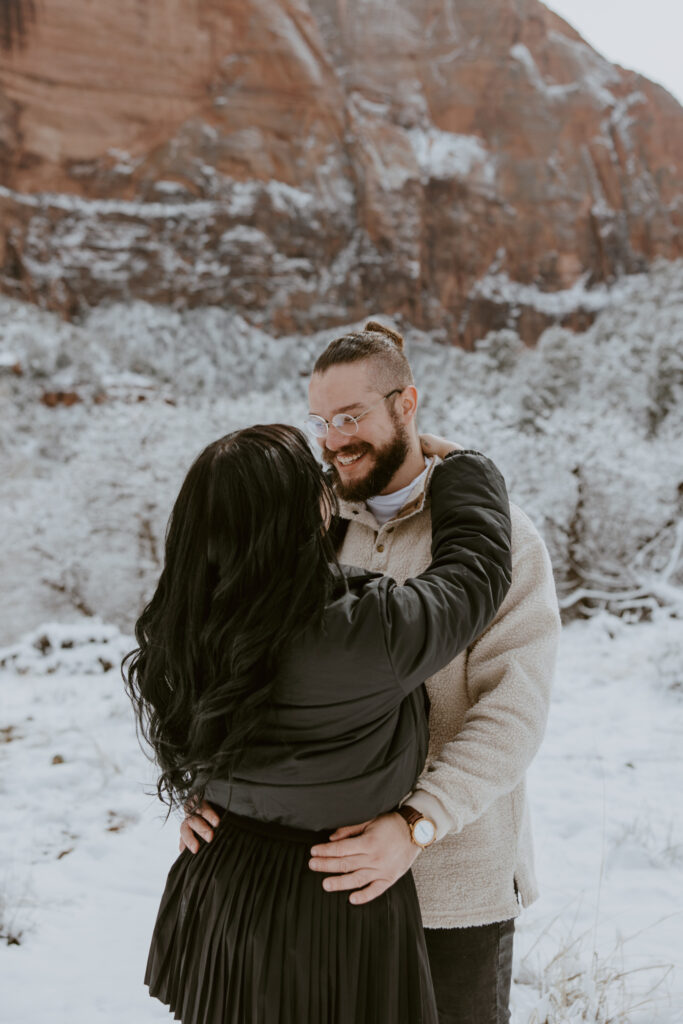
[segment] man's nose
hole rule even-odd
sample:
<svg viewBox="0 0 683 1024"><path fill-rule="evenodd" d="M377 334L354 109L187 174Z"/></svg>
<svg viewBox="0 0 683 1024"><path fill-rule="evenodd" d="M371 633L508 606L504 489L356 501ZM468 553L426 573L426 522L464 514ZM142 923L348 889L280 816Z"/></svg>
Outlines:
<svg viewBox="0 0 683 1024"><path fill-rule="evenodd" d="M322 439L322 446L330 451L338 451L349 445L351 438L347 435L341 432L330 423L326 438Z"/></svg>

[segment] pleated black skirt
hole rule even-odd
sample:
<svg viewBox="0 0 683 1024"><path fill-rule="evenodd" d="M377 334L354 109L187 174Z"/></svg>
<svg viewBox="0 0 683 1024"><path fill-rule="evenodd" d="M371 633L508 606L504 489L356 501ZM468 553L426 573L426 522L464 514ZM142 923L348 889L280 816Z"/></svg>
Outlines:
<svg viewBox="0 0 683 1024"><path fill-rule="evenodd" d="M378 899L361 907L348 903L348 893L326 893L321 886L323 876L308 869L311 845L327 839L328 833L307 832L249 820L225 812L212 840L195 855L184 849L170 870L153 933L145 977L151 995L162 1001L185 1024L437 1024L437 1016L416 890L410 871Z"/></svg>

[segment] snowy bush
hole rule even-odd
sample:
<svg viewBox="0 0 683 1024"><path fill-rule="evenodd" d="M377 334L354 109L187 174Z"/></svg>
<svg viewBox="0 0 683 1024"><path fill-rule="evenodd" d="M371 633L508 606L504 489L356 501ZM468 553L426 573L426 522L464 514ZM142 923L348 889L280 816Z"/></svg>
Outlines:
<svg viewBox="0 0 683 1024"><path fill-rule="evenodd" d="M650 404L648 409L650 433L656 435L665 419L678 411L679 417L683 403L683 325L677 324L672 332L668 331L656 338L651 357L651 368L648 379L648 393Z"/></svg>

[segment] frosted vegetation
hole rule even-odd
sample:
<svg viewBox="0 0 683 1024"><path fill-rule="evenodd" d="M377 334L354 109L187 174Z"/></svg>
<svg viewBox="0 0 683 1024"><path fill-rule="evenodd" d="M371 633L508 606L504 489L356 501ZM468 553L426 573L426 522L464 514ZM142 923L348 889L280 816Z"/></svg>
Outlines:
<svg viewBox="0 0 683 1024"><path fill-rule="evenodd" d="M165 524L174 497L191 460L205 444L229 430L255 422L300 421L307 408L306 381L316 355L343 327L306 337L272 338L229 311L214 307L182 311L140 303L94 309L77 324L0 297L0 467L4 493L0 521L4 542L0 559L1 643L49 619L70 620L94 613L128 631L160 568ZM648 617L656 607L677 603L683 578L681 559L683 507L683 263L661 264L612 294L591 328L581 335L559 327L547 329L535 350L527 350L512 329L491 333L470 353L441 345L404 325L421 398L421 425L488 452L505 472L512 495L533 517L550 548L565 616L588 615L602 608L633 618Z"/></svg>

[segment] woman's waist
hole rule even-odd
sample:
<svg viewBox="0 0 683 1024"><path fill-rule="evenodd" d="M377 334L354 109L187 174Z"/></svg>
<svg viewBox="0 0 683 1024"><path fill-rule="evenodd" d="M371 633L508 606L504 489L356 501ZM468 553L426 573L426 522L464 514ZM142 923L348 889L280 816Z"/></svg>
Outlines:
<svg viewBox="0 0 683 1024"><path fill-rule="evenodd" d="M327 842L331 833L331 829L315 830L300 828L274 821L266 821L238 814L213 801L209 801L221 817L220 828L229 828L259 836L265 839L311 846L321 842Z"/></svg>
<svg viewBox="0 0 683 1024"><path fill-rule="evenodd" d="M351 778L343 778L316 785L310 782L297 784L256 782L247 779L213 780L206 787L205 798L241 820L235 824L255 822L260 826L277 826L303 833L329 833L339 827L363 822L395 808L411 789L424 762L424 757L418 762L412 757L402 765L384 766L378 770Z"/></svg>

